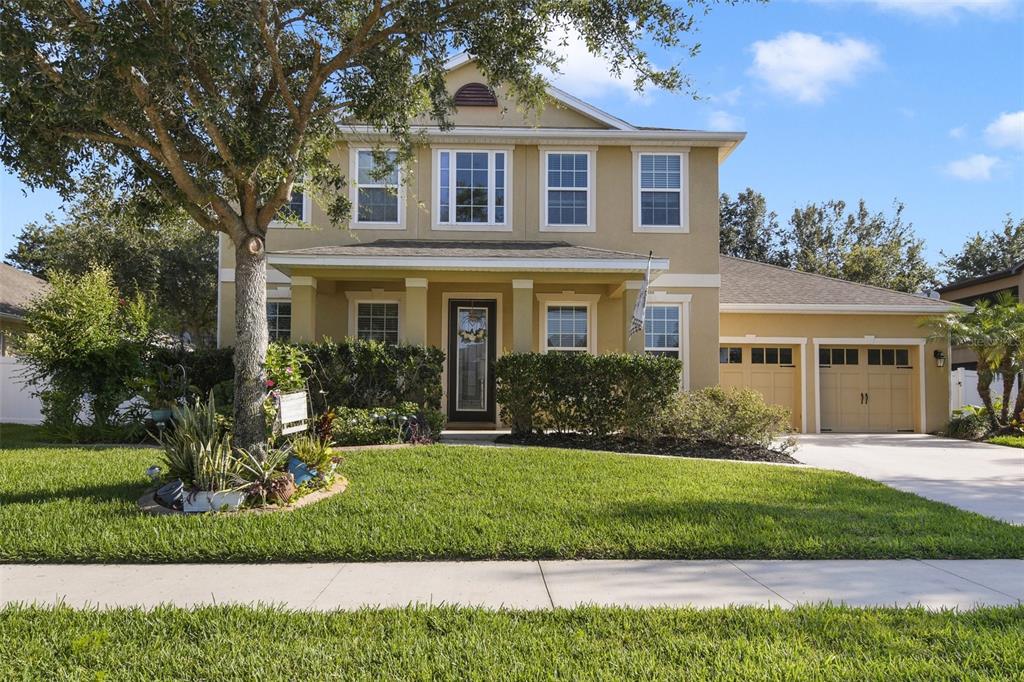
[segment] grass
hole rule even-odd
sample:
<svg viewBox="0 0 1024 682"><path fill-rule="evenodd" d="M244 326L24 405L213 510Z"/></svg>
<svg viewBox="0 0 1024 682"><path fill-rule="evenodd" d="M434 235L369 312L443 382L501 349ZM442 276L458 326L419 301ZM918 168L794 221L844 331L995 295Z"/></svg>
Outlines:
<svg viewBox="0 0 1024 682"><path fill-rule="evenodd" d="M986 442L993 444L1019 448L1024 448L1024 436L998 436L990 439Z"/></svg>
<svg viewBox="0 0 1024 682"><path fill-rule="evenodd" d="M747 607L701 611L685 609L634 610L587 608L541 612L503 612L449 608L307 613L243 607L103 611L14 607L0 611L0 679L399 679L714 679L718 680L789 679L1020 679L1024 672L1024 607L989 608L966 612L929 612L919 609L855 609L821 606L784 610Z"/></svg>
<svg viewBox="0 0 1024 682"><path fill-rule="evenodd" d="M158 460L157 450L133 448L29 448L0 450L0 562L210 562L572 558L1024 558L1024 529L907 494L849 474L769 465L643 457L569 450L433 446L392 450L371 450L348 454L341 471L352 481L346 493L290 513L231 516L153 517L138 513L135 502L147 487L144 469Z"/></svg>

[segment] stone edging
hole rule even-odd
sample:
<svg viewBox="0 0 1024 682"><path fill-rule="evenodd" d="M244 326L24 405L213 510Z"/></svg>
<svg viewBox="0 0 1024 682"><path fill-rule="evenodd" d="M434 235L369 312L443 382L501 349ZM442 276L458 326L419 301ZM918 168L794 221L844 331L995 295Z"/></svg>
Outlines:
<svg viewBox="0 0 1024 682"><path fill-rule="evenodd" d="M314 504L320 501L339 494L345 491L349 484L349 480L339 475L331 486L313 492L300 498L293 503L279 506L271 505L258 507L244 508L234 511L216 513L222 515L237 515L261 513L287 512ZM155 499L155 489L146 492L138 501L139 510L150 515L161 516L165 515L194 516L181 511L168 508L158 503Z"/></svg>

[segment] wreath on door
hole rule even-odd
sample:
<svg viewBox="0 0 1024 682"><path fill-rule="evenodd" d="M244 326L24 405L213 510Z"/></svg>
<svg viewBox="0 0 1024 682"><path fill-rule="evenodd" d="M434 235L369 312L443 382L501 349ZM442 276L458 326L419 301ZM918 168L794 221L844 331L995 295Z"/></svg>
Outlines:
<svg viewBox="0 0 1024 682"><path fill-rule="evenodd" d="M460 327L457 334L460 339L468 343L478 343L487 338L486 316L480 313L471 311L467 311L464 318L461 322Z"/></svg>

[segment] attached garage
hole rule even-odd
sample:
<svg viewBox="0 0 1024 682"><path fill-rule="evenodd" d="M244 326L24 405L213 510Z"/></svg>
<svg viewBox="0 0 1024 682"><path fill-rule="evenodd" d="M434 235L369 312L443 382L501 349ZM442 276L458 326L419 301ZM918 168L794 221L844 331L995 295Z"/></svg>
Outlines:
<svg viewBox="0 0 1024 682"><path fill-rule="evenodd" d="M719 382L725 386L743 386L757 389L770 402L787 407L793 415L793 427L801 432L868 433L930 432L944 428L949 418L949 345L945 340L929 338L921 323L928 316L942 314L961 307L949 302L867 286L735 258L721 257Z"/></svg>

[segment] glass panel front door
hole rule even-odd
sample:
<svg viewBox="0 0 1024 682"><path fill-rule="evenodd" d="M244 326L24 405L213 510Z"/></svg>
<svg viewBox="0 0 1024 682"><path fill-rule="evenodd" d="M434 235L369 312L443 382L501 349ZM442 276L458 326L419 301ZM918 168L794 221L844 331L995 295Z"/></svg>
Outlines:
<svg viewBox="0 0 1024 682"><path fill-rule="evenodd" d="M465 307L459 306L458 311L456 349L456 369L457 375L456 398L456 411L486 412L487 401L488 347L490 342L488 309L484 307Z"/></svg>
<svg viewBox="0 0 1024 682"><path fill-rule="evenodd" d="M494 377L493 373L496 356L496 300L463 299L450 301L448 311L448 394L447 399L449 420L455 422L493 422L495 418Z"/></svg>

